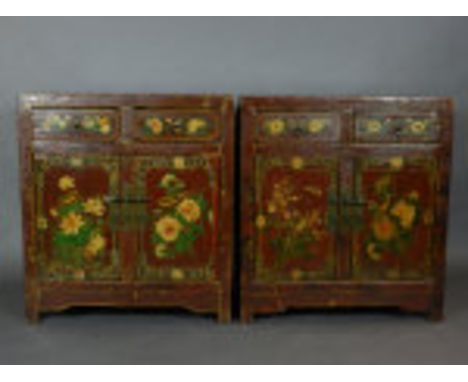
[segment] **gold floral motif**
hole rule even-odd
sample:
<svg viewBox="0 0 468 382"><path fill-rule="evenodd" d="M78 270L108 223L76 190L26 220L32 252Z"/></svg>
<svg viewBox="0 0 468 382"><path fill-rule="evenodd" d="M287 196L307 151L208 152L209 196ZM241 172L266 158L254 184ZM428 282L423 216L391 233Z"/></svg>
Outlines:
<svg viewBox="0 0 468 382"><path fill-rule="evenodd" d="M383 215L376 218L372 225L372 229L374 234L377 239L381 241L385 241L385 242L390 240L394 237L396 232L394 223L390 219L387 215Z"/></svg>
<svg viewBox="0 0 468 382"><path fill-rule="evenodd" d="M410 131L414 134L421 134L425 132L427 127L426 122L420 121L415 121L410 124Z"/></svg>
<svg viewBox="0 0 468 382"><path fill-rule="evenodd" d="M105 211L105 207L103 202L102 199L98 198L90 198L88 199L87 199L83 206L84 206L84 210L85 212L99 217L104 215Z"/></svg>
<svg viewBox="0 0 468 382"><path fill-rule="evenodd" d="M87 245L86 245L84 253L84 257L88 260L92 260L93 259L105 248L106 244L106 239L100 234L96 234L91 237L91 238Z"/></svg>
<svg viewBox="0 0 468 382"><path fill-rule="evenodd" d="M184 271L182 269L176 268L172 268L171 271L170 276L171 274L171 279L176 280L183 280L185 277Z"/></svg>
<svg viewBox="0 0 468 382"><path fill-rule="evenodd" d="M175 218L171 216L164 216L155 223L155 230L160 237L164 240L168 242L172 242L177 239L182 228L181 222Z"/></svg>
<svg viewBox="0 0 468 382"><path fill-rule="evenodd" d="M154 253L157 258L165 258L167 255L167 245L164 243L159 243L155 245L155 253Z"/></svg>
<svg viewBox="0 0 468 382"><path fill-rule="evenodd" d="M414 220L416 216L416 207L412 204L409 203L404 200L400 200L392 207L391 214L399 219L400 223L403 228L408 229L412 227Z"/></svg>
<svg viewBox="0 0 468 382"><path fill-rule="evenodd" d="M145 123L146 125L154 135L160 135L163 131L163 123L159 118L155 117L150 117L152 118L148 118Z"/></svg>
<svg viewBox="0 0 468 382"><path fill-rule="evenodd" d="M186 220L189 222L194 222L198 220L200 218L201 214L201 210L199 205L192 199L187 198L183 200L182 200L179 205L178 204L177 210L184 218Z"/></svg>
<svg viewBox="0 0 468 382"><path fill-rule="evenodd" d="M206 127L206 121L200 118L191 118L187 123L187 132L190 134L197 134L198 132Z"/></svg>
<svg viewBox="0 0 468 382"><path fill-rule="evenodd" d="M60 225L60 227L62 231L65 235L76 235L84 224L85 224L82 216L83 215L72 212L62 218Z"/></svg>
<svg viewBox="0 0 468 382"><path fill-rule="evenodd" d="M265 216L261 215L258 215L256 219L256 225L258 229L262 229L264 228L266 224L266 220Z"/></svg>
<svg viewBox="0 0 468 382"><path fill-rule="evenodd" d="M369 119L366 124L366 128L367 132L371 134L375 134L379 133L382 129L383 125L382 124L379 120L375 119Z"/></svg>
<svg viewBox="0 0 468 382"><path fill-rule="evenodd" d="M173 158L173 165L175 169L180 169L178 170L185 169L186 165L185 160L185 158L181 156L177 156Z"/></svg>
<svg viewBox="0 0 468 382"><path fill-rule="evenodd" d="M69 176L62 176L59 180L58 184L59 188L63 191L67 191L67 190L75 188L75 179Z"/></svg>
<svg viewBox="0 0 468 382"><path fill-rule="evenodd" d="M304 166L304 162L303 158L299 156L296 156L292 158L290 163L292 168L295 170L299 170L303 168Z"/></svg>
<svg viewBox="0 0 468 382"><path fill-rule="evenodd" d="M390 168L397 171L402 169L401 168L404 166L404 161L403 157L399 156L395 157L390 158L388 162L390 166Z"/></svg>
<svg viewBox="0 0 468 382"><path fill-rule="evenodd" d="M276 118L278 119L274 119L267 121L265 125L267 130L269 131L270 135L276 136L281 134L284 132L285 128L285 123L282 119Z"/></svg>
<svg viewBox="0 0 468 382"><path fill-rule="evenodd" d="M310 133L315 134L320 133L326 126L326 121L322 119L313 119L308 121L308 130Z"/></svg>

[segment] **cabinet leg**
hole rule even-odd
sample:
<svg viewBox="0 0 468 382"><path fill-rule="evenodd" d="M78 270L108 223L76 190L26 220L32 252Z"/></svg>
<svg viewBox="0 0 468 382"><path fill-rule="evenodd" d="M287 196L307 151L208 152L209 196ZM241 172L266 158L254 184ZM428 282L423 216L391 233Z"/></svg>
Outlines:
<svg viewBox="0 0 468 382"><path fill-rule="evenodd" d="M242 305L241 310L241 321L243 324L247 324L252 323L253 320L253 316L249 307L250 306Z"/></svg>
<svg viewBox="0 0 468 382"><path fill-rule="evenodd" d="M40 319L40 313L36 306L31 306L34 304L31 304L26 307L26 316L30 324L38 324Z"/></svg>
<svg viewBox="0 0 468 382"><path fill-rule="evenodd" d="M218 322L222 324L227 324L231 322L231 311L229 307L222 307L218 312Z"/></svg>
<svg viewBox="0 0 468 382"><path fill-rule="evenodd" d="M442 306L434 305L430 310L428 313L428 319L431 321L436 322L440 322L444 320L444 315L443 308Z"/></svg>

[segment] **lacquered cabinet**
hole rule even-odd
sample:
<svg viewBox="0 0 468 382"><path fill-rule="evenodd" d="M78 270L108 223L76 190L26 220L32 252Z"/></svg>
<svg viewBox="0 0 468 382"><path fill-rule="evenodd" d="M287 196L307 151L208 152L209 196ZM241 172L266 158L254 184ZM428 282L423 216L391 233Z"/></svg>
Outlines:
<svg viewBox="0 0 468 382"><path fill-rule="evenodd" d="M241 134L242 229L241 314L243 321L250 321L255 314L279 312L294 308L317 307L398 307L406 311L427 313L434 319L442 319L446 232L451 146L452 105L450 99L422 98L352 98L274 97L247 97L241 100L242 125Z"/></svg>
<svg viewBox="0 0 468 382"><path fill-rule="evenodd" d="M230 320L231 292L233 190L233 107L231 98L222 96L79 95L33 94L22 97L19 123L22 172L24 217L23 221L26 270L26 301L28 317L34 322L42 314L75 306L180 307L203 313L214 313L224 322Z"/></svg>

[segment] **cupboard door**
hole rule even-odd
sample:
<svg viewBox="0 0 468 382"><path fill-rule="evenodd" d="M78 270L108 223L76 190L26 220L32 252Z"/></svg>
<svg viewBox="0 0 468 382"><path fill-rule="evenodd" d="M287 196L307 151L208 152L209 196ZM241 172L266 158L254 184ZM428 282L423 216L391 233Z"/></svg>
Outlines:
<svg viewBox="0 0 468 382"><path fill-rule="evenodd" d="M110 201L117 197L119 192L119 161L116 157L101 155L60 155L48 153L41 153L34 156L34 175L36 227L36 246L40 277L44 281L87 280L114 280L120 277L120 264L116 231L114 225L118 212Z"/></svg>
<svg viewBox="0 0 468 382"><path fill-rule="evenodd" d="M218 279L217 251L219 232L219 219L220 167L221 159L218 154L186 154L184 155L144 156L134 158L131 163L131 183L134 188L132 194L135 201L133 207L141 222L138 229L138 252L136 268L136 279L141 281L156 282L169 282L212 281Z"/></svg>
<svg viewBox="0 0 468 382"><path fill-rule="evenodd" d="M337 255L336 227L338 219L337 186L339 171L338 160L332 157L290 156L282 156L258 154L255 159L255 197L254 236L254 280L261 282L294 281L309 281L331 279L335 278Z"/></svg>
<svg viewBox="0 0 468 382"><path fill-rule="evenodd" d="M354 219L352 241L353 276L358 279L392 280L421 279L427 278L431 271L431 261L435 248L435 231L433 231L433 224L436 213L437 162L435 156L422 154L403 156L383 156L375 155L355 160L355 194L353 200L346 200L348 215L360 216L359 222Z"/></svg>

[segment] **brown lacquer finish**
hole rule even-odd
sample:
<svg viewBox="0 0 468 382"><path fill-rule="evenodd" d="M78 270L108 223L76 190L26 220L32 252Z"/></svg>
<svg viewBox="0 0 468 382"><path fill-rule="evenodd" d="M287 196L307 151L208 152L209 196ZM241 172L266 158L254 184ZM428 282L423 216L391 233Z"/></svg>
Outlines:
<svg viewBox="0 0 468 382"><path fill-rule="evenodd" d="M242 222L241 319L247 323L255 314L281 312L291 308L318 307L398 307L405 311L426 313L434 320L442 320L445 265L445 255L452 131L452 103L450 99L389 97L381 98L249 97L241 100L241 193Z"/></svg>
<svg viewBox="0 0 468 382"><path fill-rule="evenodd" d="M20 98L19 127L23 206L24 253L26 268L26 307L28 319L35 322L42 313L62 310L74 306L156 307L182 307L196 312L217 314L221 322L230 321L231 291L233 200L233 103L229 96L165 95L31 94Z"/></svg>

